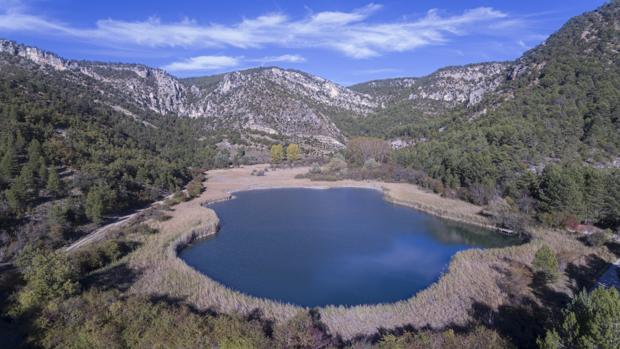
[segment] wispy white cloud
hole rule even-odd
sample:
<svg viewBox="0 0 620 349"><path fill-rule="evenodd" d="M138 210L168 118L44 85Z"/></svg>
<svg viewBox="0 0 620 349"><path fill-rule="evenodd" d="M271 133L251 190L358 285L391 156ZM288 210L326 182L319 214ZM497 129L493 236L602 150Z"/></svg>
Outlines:
<svg viewBox="0 0 620 349"><path fill-rule="evenodd" d="M248 62L271 63L278 63L282 62L293 63L302 63L306 61L306 60L303 56L295 54L285 54L278 56L268 56L260 58L252 59L247 59Z"/></svg>
<svg viewBox="0 0 620 349"><path fill-rule="evenodd" d="M239 65L240 61L239 58L227 56L198 56L180 61L174 62L165 66L164 69L171 71L194 71L217 70L227 68L235 67Z"/></svg>
<svg viewBox="0 0 620 349"><path fill-rule="evenodd" d="M237 67L243 63L259 63L263 64L268 63L280 63L284 62L289 63L298 63L305 62L305 57L295 54L285 54L278 56L271 56L256 58L248 58L241 56L236 57L221 55L206 55L193 57L174 62L164 66L163 68L172 72L195 71L221 70L224 69Z"/></svg>
<svg viewBox="0 0 620 349"><path fill-rule="evenodd" d="M353 73L356 75L372 75L390 73L394 73L403 71L401 69L391 68L375 68L373 69L366 69L358 70Z"/></svg>
<svg viewBox="0 0 620 349"><path fill-rule="evenodd" d="M109 19L98 20L91 28L77 27L34 14L20 7L5 6L0 17L0 32L22 31L37 32L44 35L62 35L101 44L149 47L176 47L192 49L217 48L259 48L272 46L290 48L324 48L334 50L352 58L369 58L392 52L410 51L420 47L445 43L453 37L482 31L492 27L503 28L516 25L518 20L490 7L481 7L467 10L459 14L445 14L437 10L431 10L419 18L380 23L369 21L370 17L382 8L379 4L371 4L348 12L338 11L326 11L310 14L302 18L291 18L283 13L273 13L242 20L235 24L202 24L190 19L166 23L155 17L142 21L129 21ZM293 57L280 57L284 61L292 61Z"/></svg>

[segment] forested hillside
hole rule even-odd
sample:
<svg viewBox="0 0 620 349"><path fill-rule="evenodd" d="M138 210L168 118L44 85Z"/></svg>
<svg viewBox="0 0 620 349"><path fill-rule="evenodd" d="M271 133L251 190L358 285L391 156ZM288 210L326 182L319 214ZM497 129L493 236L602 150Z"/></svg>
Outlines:
<svg viewBox="0 0 620 349"><path fill-rule="evenodd" d="M397 156L399 163L423 170L452 188L462 187L480 189L511 196L516 200L532 196L542 200L546 197L556 195L554 212L565 211L591 221L607 221L618 218L619 177L617 171L603 169L617 167L620 154L620 19L620 3L613 2L585 15L574 18L544 43L530 51L517 61L509 79L497 90L502 93L490 94L483 101L440 129L432 131L432 137L399 152ZM535 189L533 174L542 174L544 181L553 182L559 192L552 194ZM403 135L411 135L424 126L415 124L401 129ZM608 216L591 217L593 212L608 212ZM603 205L605 209L587 208Z"/></svg>
<svg viewBox="0 0 620 349"><path fill-rule="evenodd" d="M368 94L374 97L381 105L373 114L353 120L346 117L337 119L344 131L351 135L370 135L384 137L404 136L418 138L430 137L433 131L462 118L484 99L487 95L492 94L506 81L514 62L490 62L443 68L425 77L413 78L398 78L372 81L351 86L352 90Z"/></svg>
<svg viewBox="0 0 620 349"><path fill-rule="evenodd" d="M359 348L487 348L532 347L538 337L541 348L592 347L598 342L616 340L618 331L607 324L617 322L620 297L616 291L583 292L563 311L559 311L578 290L594 285L607 260L617 259L620 230L620 1L612 1L592 12L573 18L543 43L513 62L494 62L443 68L425 77L378 80L346 87L304 72L274 67L263 67L204 77L179 79L160 69L139 65L65 60L51 53L0 39L0 332L0 336L33 347L78 347ZM445 197L470 201L475 222L532 239L523 245L456 255L447 272L452 281L428 287L447 291L454 282L460 285L445 296L424 296L433 307L439 298L455 306L417 314L445 313L453 322L454 309L475 319L466 328L451 322L445 328L430 328L430 322L405 322L345 341L321 322L320 311L304 309L289 320L267 318L260 309L244 314L236 302L233 314L214 307L200 310L183 297L153 291L152 285L200 285L185 274L156 278L169 265L150 262L175 258L181 235L167 235L141 220L110 230L105 239L66 253L62 247L122 215L174 193L173 199L145 217L174 224L171 212L186 215L176 204L202 192L203 170L267 161L270 148L273 168L314 162L304 178L335 181L345 179L411 183ZM471 274L483 269L494 276L482 275L474 281L493 302L481 303L460 290L471 288ZM131 288L141 273L151 277L143 295ZM202 217L191 230L181 223L178 234L204 229ZM251 176L271 176L271 167L252 170ZM363 309L364 314L347 318L359 323L372 311ZM384 324L388 313L370 314ZM463 274L452 266L473 267ZM588 234L567 234L587 228ZM134 260L138 251L148 258ZM406 307L400 313L418 310ZM159 243L167 249L153 249Z"/></svg>
<svg viewBox="0 0 620 349"><path fill-rule="evenodd" d="M0 168L0 238L2 242L0 260L11 257L12 253L27 243L34 243L38 240L56 246L79 235L81 227L91 222L98 223L108 214L117 213L129 208L142 205L181 188L191 177L189 167L207 167L213 164L215 149L212 145L222 139L217 136L205 137L200 120L169 118L154 114L129 117L124 113L100 103L92 89L68 82L48 72L42 72L32 65L28 66L14 57L4 55L0 61Z"/></svg>

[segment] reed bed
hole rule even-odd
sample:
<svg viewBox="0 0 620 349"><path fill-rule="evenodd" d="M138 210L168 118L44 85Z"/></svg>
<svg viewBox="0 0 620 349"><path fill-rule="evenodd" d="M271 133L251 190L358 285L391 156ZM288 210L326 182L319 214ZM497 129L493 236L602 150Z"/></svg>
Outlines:
<svg viewBox="0 0 620 349"><path fill-rule="evenodd" d="M206 237L217 232L218 218L214 211L204 206L205 203L229 199L233 191L273 187L369 187L382 189L389 200L450 219L488 227L486 219L478 215L480 207L455 200L445 199L408 184L346 181L336 182L315 182L294 179L295 175L308 169L288 169L269 173L263 177L250 176L251 171L258 166L251 166L244 169L209 171L208 189L199 198L178 204L169 214L172 218L163 222L148 222L161 232L144 238L142 246L129 257L129 265L139 276L129 291L134 293L167 297L184 301L200 309L229 313L248 314L257 309L266 317L278 322L285 321L306 308L245 295L222 285L190 267L177 256L177 252L195 239ZM332 333L341 335L345 339L376 333L377 329L405 326L440 328L452 325L465 325L472 321L472 306L478 302L492 310L509 301L510 293L501 287L502 283L511 282L511 270L517 264L527 271L537 249L545 242L561 255L574 260L592 251L565 234L543 231L533 231L533 240L522 245L496 249L474 249L460 252L454 256L446 273L435 283L407 300L388 304L363 305L350 307L330 306L318 309L324 322ZM529 293L529 287L523 286L516 292Z"/></svg>

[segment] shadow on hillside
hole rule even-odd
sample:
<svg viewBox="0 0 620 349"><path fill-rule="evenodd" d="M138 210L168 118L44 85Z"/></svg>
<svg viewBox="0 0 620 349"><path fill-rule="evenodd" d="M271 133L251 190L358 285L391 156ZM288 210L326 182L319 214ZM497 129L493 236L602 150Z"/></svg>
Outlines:
<svg viewBox="0 0 620 349"><path fill-rule="evenodd" d="M493 309L486 304L479 302L473 303L470 316L478 323L496 331L501 335L509 340L519 348L537 348L536 339L544 334L546 328L552 324L553 320L559 317L561 310L570 299L565 293L556 291L550 287L528 267L512 265L510 269L496 269L505 276L498 280L498 287L509 296L510 302ZM515 292L510 287L510 281L524 284L532 291L530 296L524 296L521 289ZM523 270L514 271L518 267Z"/></svg>
<svg viewBox="0 0 620 349"><path fill-rule="evenodd" d="M616 242L610 242L606 244L606 246L609 250L611 252L618 258L620 258L620 243Z"/></svg>
<svg viewBox="0 0 620 349"><path fill-rule="evenodd" d="M185 298L179 297L172 297L168 295L154 295L148 298L152 302L156 304L164 304L173 307L185 307L191 312L198 315L215 317L223 314L214 309L215 308L200 309L196 307L192 304L187 302ZM246 321L260 323L264 333L268 336L271 336L273 332L274 321L265 316L261 309L256 308L244 317Z"/></svg>
<svg viewBox="0 0 620 349"><path fill-rule="evenodd" d="M508 339L519 348L537 348L535 339L544 334L544 329L549 317L549 313L547 309L541 306L529 298L525 298L521 304L513 305L502 305L496 310L491 309L488 305L481 303L476 303L472 305L471 315L476 321L485 326L496 331L501 335Z"/></svg>
<svg viewBox="0 0 620 349"><path fill-rule="evenodd" d="M566 272L570 279L575 280L575 285L573 288L573 292L577 293L583 289L588 289L595 285L597 279L604 270L606 270L609 264L605 260L594 254L592 254L585 257L586 259L584 265L570 264L566 267Z"/></svg>
<svg viewBox="0 0 620 349"><path fill-rule="evenodd" d="M153 303L164 304L168 306L177 307L185 307L193 313L198 315L211 316L216 316L220 313L213 308L201 309L197 308L192 304L187 302L185 298L181 297L173 297L169 295L153 295L148 298Z"/></svg>
<svg viewBox="0 0 620 349"><path fill-rule="evenodd" d="M388 328L380 327L373 335L358 335L347 341L343 341L339 336L337 339L344 344L359 343L377 344L381 338L387 335L401 336L407 333L420 333L426 331L435 332L442 331L441 329L433 328L429 326L425 326L420 328L415 327L411 325L398 326L400 327ZM450 323L443 328L446 329L450 329L457 334L467 334L475 328L475 324L464 326L453 323Z"/></svg>
<svg viewBox="0 0 620 349"><path fill-rule="evenodd" d="M82 281L82 285L87 289L92 288L96 288L100 290L110 290L115 289L122 292L127 291L132 284L136 281L140 274L133 269L128 267L126 263L125 263L99 271L97 271L85 277Z"/></svg>

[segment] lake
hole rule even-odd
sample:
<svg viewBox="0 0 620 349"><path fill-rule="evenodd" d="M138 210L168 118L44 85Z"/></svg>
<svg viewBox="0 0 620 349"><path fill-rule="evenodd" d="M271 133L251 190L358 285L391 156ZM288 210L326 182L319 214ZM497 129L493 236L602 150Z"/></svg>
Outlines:
<svg viewBox="0 0 620 349"><path fill-rule="evenodd" d="M229 288L250 295L303 306L349 305L384 303L407 299L439 279L455 253L472 248L500 247L518 243L517 239L474 227L450 222L425 213L385 201L381 192L369 189L343 188L321 190L296 188L247 191L236 193L234 199L209 205L220 216L220 231L212 237L196 241L180 252L180 257L189 265Z"/></svg>

